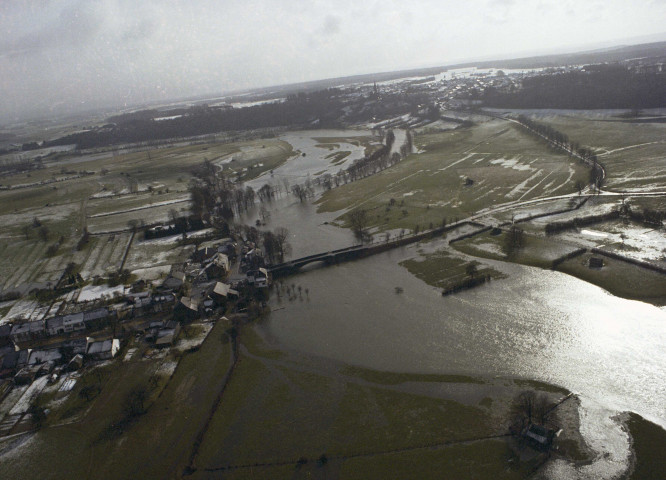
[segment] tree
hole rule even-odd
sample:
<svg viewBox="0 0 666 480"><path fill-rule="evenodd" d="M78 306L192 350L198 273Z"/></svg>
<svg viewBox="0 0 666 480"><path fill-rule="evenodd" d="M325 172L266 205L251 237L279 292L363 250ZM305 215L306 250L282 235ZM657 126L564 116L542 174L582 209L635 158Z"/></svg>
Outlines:
<svg viewBox="0 0 666 480"><path fill-rule="evenodd" d="M470 277L474 278L477 272L477 264L473 262L471 263L469 263L466 267L466 274Z"/></svg>
<svg viewBox="0 0 666 480"><path fill-rule="evenodd" d="M279 227L274 231L274 236L275 240L280 261L284 261L284 256L288 254L290 250L290 245L287 240L289 237L289 230L283 227Z"/></svg>
<svg viewBox="0 0 666 480"><path fill-rule="evenodd" d="M356 209L349 214L349 221L353 232L355 236L358 240L362 241L366 240L367 236L367 228L369 221L369 217L366 209Z"/></svg>
<svg viewBox="0 0 666 480"><path fill-rule="evenodd" d="M21 230L24 235L26 240L28 240L30 239L32 227L31 226L26 224L21 229Z"/></svg>
<svg viewBox="0 0 666 480"><path fill-rule="evenodd" d="M145 413L145 402L147 398L147 391L145 387L136 387L129 393L123 402L122 407L123 413L129 418L138 416Z"/></svg>
<svg viewBox="0 0 666 480"><path fill-rule="evenodd" d="M45 225L41 225L38 230L38 234L41 240L44 242L48 241L50 232L49 231L48 227Z"/></svg>
<svg viewBox="0 0 666 480"><path fill-rule="evenodd" d="M389 152L392 147L395 141L395 135L392 129L389 129L386 134L385 141L385 145L389 148Z"/></svg>
<svg viewBox="0 0 666 480"><path fill-rule="evenodd" d="M518 227L514 223L512 225L505 235L503 248L504 252L507 256L511 256L524 246L524 231Z"/></svg>
<svg viewBox="0 0 666 480"><path fill-rule="evenodd" d="M308 190L306 187L297 184L292 187L292 193L298 197L300 202L304 202L308 195Z"/></svg>
<svg viewBox="0 0 666 480"><path fill-rule="evenodd" d="M543 393L539 394L532 390L527 390L518 394L514 400L511 407L511 412L514 418L514 422L522 429L530 423L538 423L543 425L554 417L554 411L547 395Z"/></svg>

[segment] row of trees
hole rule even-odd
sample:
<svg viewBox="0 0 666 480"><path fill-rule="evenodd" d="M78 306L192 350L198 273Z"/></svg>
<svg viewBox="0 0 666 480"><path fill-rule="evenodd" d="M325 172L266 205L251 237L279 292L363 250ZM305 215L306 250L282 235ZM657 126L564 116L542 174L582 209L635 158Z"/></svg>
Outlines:
<svg viewBox="0 0 666 480"><path fill-rule="evenodd" d="M542 124L531 119L523 115L518 115L518 121L530 130L546 139L557 147L567 151L571 156L575 156L590 168L589 183L597 188L602 186L605 176L605 169L603 165L599 163L596 153L590 148L582 146L577 142L569 140L568 136L548 125Z"/></svg>
<svg viewBox="0 0 666 480"><path fill-rule="evenodd" d="M248 186L237 185L225 176L223 171L207 160L192 170L193 178L190 185L191 205L191 214L208 223L213 223L217 220L229 221L233 219L235 215L239 215L246 211L254 205L256 196L254 189ZM262 198L260 191L260 199Z"/></svg>
<svg viewBox="0 0 666 480"><path fill-rule="evenodd" d="M289 233L288 229L283 227L279 227L272 231L270 230L261 231L252 226L245 225L240 226L242 236L247 240L261 247L268 262L272 264L282 263L286 255L290 254L291 247L288 241Z"/></svg>
<svg viewBox="0 0 666 480"><path fill-rule="evenodd" d="M112 118L114 122L100 129L71 134L45 143L45 146L76 144L79 149L92 148L122 143L131 143L206 135L219 132L248 130L306 124L318 121L320 126L337 126L337 120L342 114L343 100L335 89L311 92L288 97L286 101L261 104L244 108L210 107L205 105L165 112L138 112ZM165 114L175 118L155 121L154 118L164 118Z"/></svg>

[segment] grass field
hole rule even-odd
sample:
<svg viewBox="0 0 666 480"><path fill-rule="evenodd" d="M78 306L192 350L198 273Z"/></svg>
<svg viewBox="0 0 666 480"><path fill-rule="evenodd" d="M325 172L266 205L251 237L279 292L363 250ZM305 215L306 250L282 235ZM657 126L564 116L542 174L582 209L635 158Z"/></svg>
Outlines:
<svg viewBox="0 0 666 480"><path fill-rule="evenodd" d="M251 178L286 161L292 154L292 146L276 138L228 143L213 143L201 145L172 146L137 152L93 154L82 156L64 153L57 162L47 162L45 168L25 174L6 176L0 179L3 186L32 185L27 187L0 191L0 217L4 226L0 239L0 289L8 290L26 283L58 280L70 260L81 266L81 272L86 280L95 275L102 275L118 268L129 237L124 234L94 236L82 252L75 249L85 227L92 233L127 231L130 221L150 223L167 220L174 209L179 215L189 213L188 186L192 167L206 160L214 162L235 159L226 166L231 176L246 169L242 176ZM138 246L130 258L129 267L141 268L152 263L162 265L180 258L180 250L172 250L172 246L155 244L151 247ZM39 228L31 226L35 217L49 230L47 241L40 238ZM60 241L58 251L52 256L46 256L47 247ZM95 172L90 175L80 175L84 172ZM60 181L44 184L54 179Z"/></svg>
<svg viewBox="0 0 666 480"><path fill-rule="evenodd" d="M141 359L141 352L135 354L129 363L118 358L98 375L94 372L90 373L87 381L80 380L68 400L50 414L47 420L49 426L33 437L21 454L4 458L0 466L0 477L37 478L178 478L188 460L195 437L219 389L219 379L229 366L229 342L223 342L224 323L220 322L197 352L185 354L168 384L160 382L149 398L148 412L129 424L122 433L108 427L122 417L122 401L134 387L148 384L163 362L171 359ZM102 388L98 395L88 402L77 394L84 385L99 382Z"/></svg>
<svg viewBox="0 0 666 480"><path fill-rule="evenodd" d="M591 252L558 265L557 270L569 274L607 290L614 295L660 305L666 305L666 275L639 267L625 262L604 257L604 267L600 269L590 269L588 265ZM525 235L525 246L508 257L503 248L503 240L504 234L495 236L485 233L453 244L455 249L472 256L513 262L548 269L552 267L552 261L581 247L567 235L567 240L562 240L560 235L549 237L541 235Z"/></svg>
<svg viewBox="0 0 666 480"><path fill-rule="evenodd" d="M467 129L427 134L416 137L415 141L420 153L410 155L397 165L372 176L326 192L319 201L319 211L353 210L360 207L369 211L372 225L384 230L400 228L413 229L417 226L428 228L430 224L438 225L445 219L463 218L483 208L505 202L573 192L575 181L588 175L586 171L566 156L554 151L506 122L492 121ZM468 185L467 179L474 181Z"/></svg>
<svg viewBox="0 0 666 480"><path fill-rule="evenodd" d="M540 114L535 117L538 121L546 123L569 136L569 138L594 149L602 163L606 165L608 172L606 186L611 189L626 190L663 190L666 185L666 123L633 123L606 116L566 115Z"/></svg>
<svg viewBox="0 0 666 480"><path fill-rule="evenodd" d="M505 433L508 406L512 395L524 388L517 383L451 375L429 375L383 372L325 362L321 360L300 357L292 352L282 352L264 344L254 333L243 333L242 342L248 349L241 357L237 368L200 448L194 478L297 478L312 476L326 478L440 478L441 471L474 471L482 478L525 478L528 468L526 464L510 467L515 459L509 444L503 440L468 442L463 440ZM413 385L428 385L440 393L430 395L416 394L411 390ZM476 392L460 402L460 387ZM392 470L388 465L396 465L401 476L385 475ZM296 461L301 458L308 461L298 468ZM323 454L327 457L327 463L317 462ZM486 448L492 449L492 456L483 455ZM250 465L276 463L276 465L251 467ZM228 470L226 466L242 466ZM454 442L451 446L439 445Z"/></svg>
<svg viewBox="0 0 666 480"><path fill-rule="evenodd" d="M473 264L477 269L475 275L480 276L490 275L494 279L504 278L502 274L491 268L485 268L476 261L468 262L453 256L448 252L444 250L438 250L437 252L425 254L421 258L409 259L399 263L410 271L413 275L431 285L438 288L443 288L468 277L467 268Z"/></svg>

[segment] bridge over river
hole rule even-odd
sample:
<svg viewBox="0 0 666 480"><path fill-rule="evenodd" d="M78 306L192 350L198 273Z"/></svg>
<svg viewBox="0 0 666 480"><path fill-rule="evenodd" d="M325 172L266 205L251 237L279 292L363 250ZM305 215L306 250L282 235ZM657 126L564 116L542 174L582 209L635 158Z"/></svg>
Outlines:
<svg viewBox="0 0 666 480"><path fill-rule="evenodd" d="M432 229L416 234L408 235L385 242L375 242L368 245L357 245L307 256L295 259L282 263L267 267L273 278L277 278L286 276L297 273L299 269L311 263L320 262L326 265L332 265L354 260L386 251L423 240L433 238L446 232L460 227L464 225L469 225L480 228L474 234L490 229L482 224L465 220L453 223L444 227L440 227Z"/></svg>

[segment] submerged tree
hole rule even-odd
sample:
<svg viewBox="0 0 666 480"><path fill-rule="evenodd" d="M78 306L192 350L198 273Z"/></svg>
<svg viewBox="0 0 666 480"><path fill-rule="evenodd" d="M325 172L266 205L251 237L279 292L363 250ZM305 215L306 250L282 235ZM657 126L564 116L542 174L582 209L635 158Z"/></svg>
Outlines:
<svg viewBox="0 0 666 480"><path fill-rule="evenodd" d="M369 222L369 217L366 209L356 209L349 214L349 220L351 227L352 231L357 239L360 241L366 241L368 234L367 229Z"/></svg>

